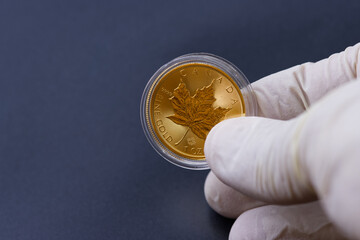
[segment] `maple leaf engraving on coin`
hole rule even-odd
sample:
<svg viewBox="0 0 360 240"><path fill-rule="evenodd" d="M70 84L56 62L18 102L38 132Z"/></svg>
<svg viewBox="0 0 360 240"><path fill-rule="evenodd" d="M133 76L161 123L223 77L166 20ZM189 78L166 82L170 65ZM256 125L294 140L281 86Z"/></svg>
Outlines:
<svg viewBox="0 0 360 240"><path fill-rule="evenodd" d="M209 131L218 123L223 119L225 115L232 108L224 108L220 107L214 108L213 104L216 100L214 93L213 82L209 85L197 90L193 96L190 96L190 93L186 86L184 82L181 81L177 88L174 89L173 96L169 100L171 101L173 109L175 114L167 117L175 123L184 126L189 127L184 135L175 145L177 145L183 140L185 136L190 129L198 138L205 139Z"/></svg>

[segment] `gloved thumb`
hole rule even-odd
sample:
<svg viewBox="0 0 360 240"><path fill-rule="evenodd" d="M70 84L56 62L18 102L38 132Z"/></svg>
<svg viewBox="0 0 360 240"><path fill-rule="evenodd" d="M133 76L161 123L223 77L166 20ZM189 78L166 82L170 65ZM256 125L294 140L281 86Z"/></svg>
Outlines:
<svg viewBox="0 0 360 240"><path fill-rule="evenodd" d="M253 198L273 203L303 202L307 200L316 200L316 195L311 184L305 168L298 160L296 156L295 136L301 123L306 117L305 115L295 119L286 121L257 117L249 117L232 119L224 121L216 126L210 133L206 141L205 150L206 158L210 167L216 176L226 184Z"/></svg>

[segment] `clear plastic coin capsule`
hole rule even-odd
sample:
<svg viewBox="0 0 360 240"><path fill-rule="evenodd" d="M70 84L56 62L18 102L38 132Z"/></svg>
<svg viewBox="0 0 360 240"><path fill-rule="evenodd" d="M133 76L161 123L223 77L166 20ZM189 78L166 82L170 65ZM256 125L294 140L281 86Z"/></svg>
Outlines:
<svg viewBox="0 0 360 240"><path fill-rule="evenodd" d="M165 159L178 166L189 169L209 169L205 158L204 149L205 139L211 128L221 121L230 118L257 115L256 99L248 80L238 68L228 61L215 55L204 53L196 53L181 56L164 65L151 77L144 90L141 101L141 121L144 132L152 147Z"/></svg>

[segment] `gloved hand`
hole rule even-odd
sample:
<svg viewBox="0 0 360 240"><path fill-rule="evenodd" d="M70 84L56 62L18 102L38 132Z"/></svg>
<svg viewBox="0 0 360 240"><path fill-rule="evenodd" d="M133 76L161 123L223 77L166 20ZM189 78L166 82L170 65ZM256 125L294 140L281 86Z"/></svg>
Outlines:
<svg viewBox="0 0 360 240"><path fill-rule="evenodd" d="M340 53L332 55L327 59L314 63L306 63L266 77L252 84L258 103L260 117L248 117L225 120L211 130L205 142L205 155L211 170L205 183L205 196L210 206L221 215L232 218L237 218L230 232L230 239L346 239L342 236L353 239L360 239L360 43Z"/></svg>

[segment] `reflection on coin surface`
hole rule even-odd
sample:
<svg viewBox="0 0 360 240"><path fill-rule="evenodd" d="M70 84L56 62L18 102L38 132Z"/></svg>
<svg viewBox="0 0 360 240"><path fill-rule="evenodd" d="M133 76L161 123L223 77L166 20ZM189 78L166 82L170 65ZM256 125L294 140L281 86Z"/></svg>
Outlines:
<svg viewBox="0 0 360 240"><path fill-rule="evenodd" d="M245 115L245 106L242 94L236 82L228 76L225 72L218 68L208 64L207 63L186 63L172 69L164 74L160 74L151 86L145 101L146 121L147 126L152 136L162 148L166 151L170 150L170 154L175 158L178 156L191 160L200 161L205 161L204 150L204 143L207 135L211 128L222 120Z"/></svg>

